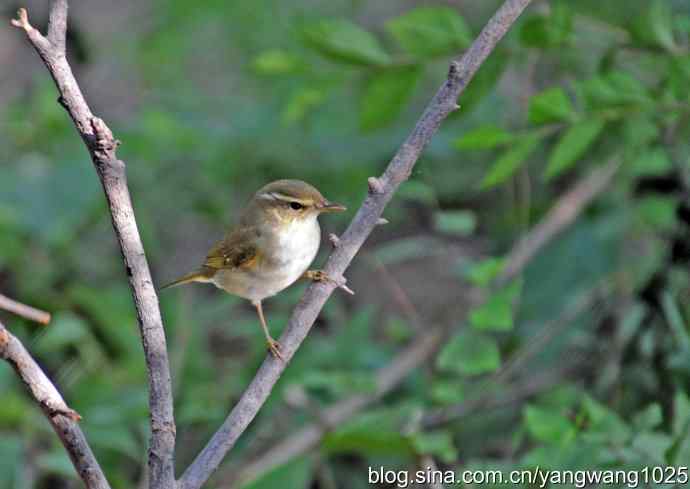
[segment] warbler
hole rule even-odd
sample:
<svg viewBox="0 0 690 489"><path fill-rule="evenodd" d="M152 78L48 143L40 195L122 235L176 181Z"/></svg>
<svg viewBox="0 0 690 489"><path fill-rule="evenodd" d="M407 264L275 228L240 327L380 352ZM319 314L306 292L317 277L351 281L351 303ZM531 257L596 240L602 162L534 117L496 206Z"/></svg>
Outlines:
<svg viewBox="0 0 690 489"><path fill-rule="evenodd" d="M238 225L229 231L224 238L212 247L200 268L162 287L166 288L193 282L211 283L229 293L251 301L257 311L270 353L275 357L282 359L280 344L270 334L263 312L262 301L278 293L302 277L314 280L329 280L327 276L320 270L308 270L319 249L321 237L320 227L317 218L321 213L345 211L346 207L328 200L313 186L303 181L286 179L271 182L257 191L241 213Z"/></svg>

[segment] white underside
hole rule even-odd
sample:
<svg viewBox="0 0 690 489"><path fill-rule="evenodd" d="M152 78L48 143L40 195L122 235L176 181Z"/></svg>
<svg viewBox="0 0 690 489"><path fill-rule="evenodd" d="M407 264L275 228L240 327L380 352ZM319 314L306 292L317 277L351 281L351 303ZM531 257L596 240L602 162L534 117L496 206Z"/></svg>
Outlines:
<svg viewBox="0 0 690 489"><path fill-rule="evenodd" d="M275 295L299 279L312 263L318 251L320 243L320 228L315 214L304 220L291 223L279 233L273 232L262 232L265 240L262 244L276 251L269 257L264 257L257 268L251 272L234 270L220 271L214 276L213 283L217 286L231 293L250 300L256 302Z"/></svg>

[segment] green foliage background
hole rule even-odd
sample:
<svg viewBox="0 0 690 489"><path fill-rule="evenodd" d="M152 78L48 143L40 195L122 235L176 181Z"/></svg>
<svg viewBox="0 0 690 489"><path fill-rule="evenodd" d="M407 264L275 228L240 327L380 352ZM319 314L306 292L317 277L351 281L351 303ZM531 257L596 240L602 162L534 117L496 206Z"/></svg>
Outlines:
<svg viewBox="0 0 690 489"><path fill-rule="evenodd" d="M626 469L690 463L690 361L688 260L690 256L690 8L684 0L535 1L479 72L459 101L462 108L447 120L385 214L391 224L377 229L348 274L357 297L335 294L270 399L209 487L227 487L235 470L314 418L316 411L354 394L372 392L374 373L422 331L444 323L455 332L437 356L369 410L330 432L316 450L260 476L246 487L367 488L367 465L409 470L431 458L442 468ZM91 2L72 5L70 55L88 100L123 142L118 155L126 162L137 218L155 278L160 284L196 266L255 189L275 178L300 178L317 185L326 195L356 209L366 193L366 178L381 172L442 80L450 58L465 49L500 3L493 1L211 1L153 0L149 2ZM114 488L134 487L140 479L148 432L145 369L130 296L98 180L45 72L18 32L8 33L0 84L0 291L54 313L54 321L45 329L2 314L2 319L25 343L83 419L82 425ZM170 345L178 429L178 468L192 460L250 380L266 352L253 310L238 299L200 285L160 295ZM0 366L0 488L80 487L66 454L8 366ZM612 184L580 218L535 258L520 279L498 290L488 286L508 251L575 180L615 157L623 163ZM279 332L305 286L296 285L267 302L269 325ZM438 408L487 401L492 406L425 430L419 419ZM515 393L547 371L557 380L531 398L491 404ZM324 219L324 232L342 231L350 216ZM393 281L407 295L420 319L406 313ZM591 304L564 322L564 314L585 300ZM484 302L470 301L470 287L483 289ZM41 5L29 11L38 23ZM511 375L495 375L512 364Z"/></svg>

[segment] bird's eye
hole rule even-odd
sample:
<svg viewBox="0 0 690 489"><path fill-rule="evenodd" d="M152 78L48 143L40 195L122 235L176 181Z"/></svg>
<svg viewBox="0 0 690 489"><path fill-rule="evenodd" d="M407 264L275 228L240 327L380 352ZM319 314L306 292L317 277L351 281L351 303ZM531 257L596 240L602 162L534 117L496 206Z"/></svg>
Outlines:
<svg viewBox="0 0 690 489"><path fill-rule="evenodd" d="M293 201L293 202L290 203L290 207L294 210L300 210L304 207L303 206L301 203Z"/></svg>

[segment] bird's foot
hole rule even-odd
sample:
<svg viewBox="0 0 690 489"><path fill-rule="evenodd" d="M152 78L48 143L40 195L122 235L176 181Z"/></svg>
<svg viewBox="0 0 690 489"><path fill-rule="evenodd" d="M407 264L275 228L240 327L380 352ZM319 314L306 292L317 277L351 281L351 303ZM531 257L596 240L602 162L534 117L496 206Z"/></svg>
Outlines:
<svg viewBox="0 0 690 489"><path fill-rule="evenodd" d="M345 277L341 276L337 279L330 276L323 270L309 270L304 273L304 278L306 278L318 282L330 282L334 284L339 288L352 295L354 295L354 291L346 285L347 281Z"/></svg>
<svg viewBox="0 0 690 489"><path fill-rule="evenodd" d="M267 340L267 344L268 350L273 357L278 359L284 362L284 358L282 355L281 350L281 346L279 342L270 337Z"/></svg>

